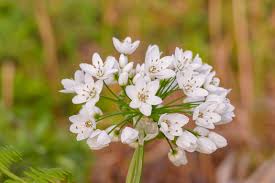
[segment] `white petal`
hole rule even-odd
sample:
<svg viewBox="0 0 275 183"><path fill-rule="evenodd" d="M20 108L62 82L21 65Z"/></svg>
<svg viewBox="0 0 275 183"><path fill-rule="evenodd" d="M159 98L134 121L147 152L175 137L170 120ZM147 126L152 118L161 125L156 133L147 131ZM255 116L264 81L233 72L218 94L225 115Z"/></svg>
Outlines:
<svg viewBox="0 0 275 183"><path fill-rule="evenodd" d="M108 56L106 59L104 66L105 69L108 70L112 69L116 61L116 59L112 56Z"/></svg>
<svg viewBox="0 0 275 183"><path fill-rule="evenodd" d="M160 79L167 79L175 76L176 74L173 70L169 69L166 69L162 70L156 74L156 77Z"/></svg>
<svg viewBox="0 0 275 183"><path fill-rule="evenodd" d="M73 97L72 102L75 104L80 104L86 102L86 97L81 95L77 95Z"/></svg>
<svg viewBox="0 0 275 183"><path fill-rule="evenodd" d="M131 85L127 86L125 90L126 90L126 93L129 98L132 99L132 100L137 98L137 90L135 86Z"/></svg>
<svg viewBox="0 0 275 183"><path fill-rule="evenodd" d="M146 101L148 104L153 105L157 105L162 103L162 99L160 97L156 96L149 96L149 97Z"/></svg>
<svg viewBox="0 0 275 183"><path fill-rule="evenodd" d="M194 89L195 90L191 93L189 93L187 94L191 97L196 97L207 96L208 95L208 91L202 88L198 88Z"/></svg>
<svg viewBox="0 0 275 183"><path fill-rule="evenodd" d="M77 70L74 75L74 77L75 81L80 83L84 81L84 72L79 70Z"/></svg>
<svg viewBox="0 0 275 183"><path fill-rule="evenodd" d="M113 40L113 44L115 48L118 52L122 53L121 47L122 49L122 44L117 38L113 37L112 40Z"/></svg>
<svg viewBox="0 0 275 183"><path fill-rule="evenodd" d="M211 141L213 141L218 148L222 148L226 146L227 146L227 140L222 136L214 132L210 132L208 136Z"/></svg>
<svg viewBox="0 0 275 183"><path fill-rule="evenodd" d="M90 84L93 85L94 84L94 80L92 76L89 74L85 74L85 79L84 79L86 84Z"/></svg>
<svg viewBox="0 0 275 183"><path fill-rule="evenodd" d="M89 64L83 63L81 65L80 63L80 68L84 71L93 75L95 75L96 71L96 69L94 68L95 67Z"/></svg>
<svg viewBox="0 0 275 183"><path fill-rule="evenodd" d="M217 149L216 145L209 139L205 137L199 137L197 141L198 144L197 151L202 153L209 154L210 154L216 151Z"/></svg>
<svg viewBox="0 0 275 183"><path fill-rule="evenodd" d="M151 115L152 107L151 105L144 103L143 102L139 108L141 113L145 115L146 116L150 116Z"/></svg>
<svg viewBox="0 0 275 183"><path fill-rule="evenodd" d="M138 78L135 84L136 88L136 89L140 90L146 87L146 80L145 82L144 78L140 77L141 78Z"/></svg>
<svg viewBox="0 0 275 183"><path fill-rule="evenodd" d="M92 62L93 64L96 68L103 67L103 62L99 54L98 53L94 53L92 57Z"/></svg>
<svg viewBox="0 0 275 183"><path fill-rule="evenodd" d="M103 86L103 81L102 80L98 80L95 82L95 87L97 92L99 93L97 94L101 93Z"/></svg>
<svg viewBox="0 0 275 183"><path fill-rule="evenodd" d="M146 88L149 92L150 95L155 95L157 92L159 88L159 80L155 80L153 81L148 83L146 87Z"/></svg>
<svg viewBox="0 0 275 183"><path fill-rule="evenodd" d="M129 105L129 106L134 109L142 107L141 106L141 102L135 99L136 100L132 100Z"/></svg>

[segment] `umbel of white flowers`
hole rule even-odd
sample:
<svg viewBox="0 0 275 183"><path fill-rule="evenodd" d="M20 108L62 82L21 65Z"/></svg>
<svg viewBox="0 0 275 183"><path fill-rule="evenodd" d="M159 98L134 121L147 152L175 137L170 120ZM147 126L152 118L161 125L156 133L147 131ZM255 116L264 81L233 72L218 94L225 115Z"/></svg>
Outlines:
<svg viewBox="0 0 275 183"><path fill-rule="evenodd" d="M72 99L73 104L81 104L82 108L78 114L74 115L69 118L71 122L70 131L77 134L77 140L86 140L90 148L95 150L103 148L107 146L113 141L120 141L125 144L135 147L155 138L162 138L168 141L170 149L168 156L169 160L176 166L187 164L186 152L192 152L196 151L202 153L209 154L214 152L219 148L225 147L227 143L226 139L217 133L212 131L216 126L231 122L234 115L234 108L227 96L230 90L221 87L219 78L215 76L215 71L212 71L212 66L202 62L198 54L193 57L192 51L176 48L174 54L167 56L163 56L157 45L149 45L145 55L144 63L135 65L129 57L139 46L140 41L132 42L131 38L128 37L122 41L113 37L113 43L115 48L120 54L118 59L113 56L108 56L105 60L97 53L92 54L92 64L84 63L80 64L80 69L75 72L73 79L63 79L62 82L64 89L60 92L67 93L72 93L75 95ZM107 114L96 105L101 100L105 100L117 104L117 111ZM105 129L99 129L97 125L114 116L120 116L119 121L113 121L113 124ZM118 85L121 91L116 93L110 88L114 85ZM177 92L176 99L172 100L167 97L175 94ZM195 128L186 127L188 123L194 123Z"/></svg>

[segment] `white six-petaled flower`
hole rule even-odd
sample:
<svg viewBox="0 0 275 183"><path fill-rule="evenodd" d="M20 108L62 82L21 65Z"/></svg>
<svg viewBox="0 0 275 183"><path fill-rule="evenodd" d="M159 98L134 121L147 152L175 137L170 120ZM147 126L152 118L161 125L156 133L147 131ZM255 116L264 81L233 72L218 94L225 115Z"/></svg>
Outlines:
<svg viewBox="0 0 275 183"><path fill-rule="evenodd" d="M100 97L101 96L99 96L102 90L103 86L103 81L101 80L97 80L95 83L94 80L90 75L86 74L85 77L85 84L80 85L76 87L75 88L76 94L77 94L74 98L73 96L72 102L75 104L80 104L85 103L89 106L94 106L98 101Z"/></svg>
<svg viewBox="0 0 275 183"><path fill-rule="evenodd" d="M138 40L132 43L132 41L130 37L126 37L123 41L124 42L119 41L117 38L113 37L113 44L116 49L119 53L126 54L131 54L136 50L139 45L140 41Z"/></svg>
<svg viewBox="0 0 275 183"><path fill-rule="evenodd" d="M144 63L135 64L129 56L138 48L140 41L133 41L129 36L122 41L113 37L113 43L115 48L120 54L118 59L112 56L107 56L104 62L98 53L94 53L92 57L92 64L82 63L80 66L81 70L77 70L74 75L74 79L63 79L61 82L64 88L59 92L66 93L71 93L75 95L71 101L75 104L82 104L82 107L78 114L74 115L69 118L71 122L70 131L75 134L78 141L86 139L88 145L91 149L96 150L106 147L112 142L120 141L134 148L144 146L145 142L158 138L164 138L168 141L170 149L168 153L168 158L174 165L178 166L186 164L187 160L185 152L192 152L196 151L207 154L215 152L218 148L222 148L227 145L227 141L222 135L210 130L214 129L216 125L226 124L232 121L234 116L234 108L227 96L230 91L220 86L220 79L216 76L216 72L212 70L212 66L202 62L202 58L198 54L193 57L192 51L176 48L173 55L163 56L157 45L152 45L148 46L145 56ZM109 114L105 114L96 105L100 99L117 104L119 111L115 111ZM103 130L98 123L104 122L107 117L113 119L108 122L114 122ZM169 100L174 97L175 92L181 92L184 97L179 97L174 100ZM117 115L121 115L123 119L119 122L114 121L121 118L112 118ZM190 128L186 123L196 123L194 128ZM192 118L191 122L188 119Z"/></svg>
<svg viewBox="0 0 275 183"><path fill-rule="evenodd" d="M180 114L174 113L176 114L162 114L159 119L158 123L160 127L160 131L170 140L174 140L174 138L182 135L183 134L183 130L182 127L188 123L189 119L187 116Z"/></svg>
<svg viewBox="0 0 275 183"><path fill-rule="evenodd" d="M92 59L92 65L84 63L80 64L81 69L86 72L90 74L94 77L100 80L106 80L112 77L115 72L117 72L117 68L116 70L114 67L116 61L115 58L111 56L107 57L105 62L103 62L99 54L98 53L94 53Z"/></svg>
<svg viewBox="0 0 275 183"><path fill-rule="evenodd" d="M152 109L152 105L158 105L162 103L162 99L160 97L156 96L156 94L159 88L159 80L155 80L150 82L146 82L143 78L139 78L136 82L135 85L130 85L126 87L126 92L127 96L131 99L129 106L134 109L139 109L141 113L145 115L146 116L150 116L151 114Z"/></svg>

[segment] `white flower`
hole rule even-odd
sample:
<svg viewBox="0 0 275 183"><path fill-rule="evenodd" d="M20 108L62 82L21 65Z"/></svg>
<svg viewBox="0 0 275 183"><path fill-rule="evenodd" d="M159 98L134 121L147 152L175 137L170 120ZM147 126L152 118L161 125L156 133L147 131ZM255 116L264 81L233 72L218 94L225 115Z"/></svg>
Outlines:
<svg viewBox="0 0 275 183"><path fill-rule="evenodd" d="M158 124L160 125L160 129L167 138L171 140L174 140L175 137L180 136L183 134L183 130L182 127L188 123L189 119L189 118L184 115L175 113L176 114L162 114L159 119Z"/></svg>
<svg viewBox="0 0 275 183"><path fill-rule="evenodd" d="M217 149L217 148L214 142L212 142L209 138L205 137L199 137L197 141L197 149L195 149L199 152L207 154L210 154L216 151Z"/></svg>
<svg viewBox="0 0 275 183"><path fill-rule="evenodd" d="M200 126L210 129L214 129L216 127L213 125L221 120L221 116L216 112L215 111L217 107L217 104L212 102L206 102L201 104L197 107L196 107L193 113L193 120L195 120L197 125Z"/></svg>
<svg viewBox="0 0 275 183"><path fill-rule="evenodd" d="M214 143L218 148L222 148L226 146L227 146L227 140L222 136L214 132L210 132L208 136L209 139L213 142L214 142Z"/></svg>
<svg viewBox="0 0 275 183"><path fill-rule="evenodd" d="M60 92L65 93L75 93L75 87L84 83L84 72L79 70L77 70L74 75L74 80L72 79L62 79L62 81L61 82L64 88L63 90L60 90Z"/></svg>
<svg viewBox="0 0 275 183"><path fill-rule="evenodd" d="M98 129L93 132L92 133L90 137L88 138L87 143L91 149L96 150L102 149L103 148L107 146L108 146L111 141L111 137L108 135L106 131L103 131Z"/></svg>
<svg viewBox="0 0 275 183"><path fill-rule="evenodd" d="M217 125L225 124L231 122L235 116L234 112L235 108L230 102L230 101L226 96L230 91L231 90L222 89L217 92L214 93L216 94L211 94L207 96L206 101L207 102L214 102L217 104L217 108L215 110L220 116L221 114L221 120L215 123Z"/></svg>
<svg viewBox="0 0 275 183"><path fill-rule="evenodd" d="M135 84L137 80L141 77L145 79L146 83L147 82L151 81L151 78L146 74L145 69L145 65L143 64L139 65L141 64L137 64L136 67L136 73L134 77L133 78L133 83Z"/></svg>
<svg viewBox="0 0 275 183"><path fill-rule="evenodd" d="M113 43L115 48L119 53L126 54L131 54L136 50L139 45L140 41L138 40L132 43L132 41L130 37L126 37L123 41L124 42L120 42L117 38L113 37Z"/></svg>
<svg viewBox="0 0 275 183"><path fill-rule="evenodd" d="M121 136L121 142L125 144L130 144L137 140L139 132L135 129L129 127L125 127L122 131Z"/></svg>
<svg viewBox="0 0 275 183"><path fill-rule="evenodd" d="M103 81L101 80L97 80L95 83L91 76L85 75L85 84L75 87L75 90L77 94L74 98L73 96L72 102L75 104L79 104L84 103L86 102L88 106L94 106L99 99L99 94L101 93L103 86Z"/></svg>
<svg viewBox="0 0 275 183"><path fill-rule="evenodd" d="M196 150L197 144L197 137L190 132L188 131L184 131L183 133L176 141L177 146L181 149L185 150L189 152L194 152Z"/></svg>
<svg viewBox="0 0 275 183"><path fill-rule="evenodd" d="M77 134L77 140L79 141L88 138L91 134L96 128L96 123L94 119L94 116L96 112L97 111L101 109L94 107L96 109L91 109L90 111L85 107L83 107L79 114L71 116L69 119L72 123L70 127L70 131Z"/></svg>
<svg viewBox="0 0 275 183"><path fill-rule="evenodd" d="M176 78L179 86L188 97L203 97L208 95L208 91L202 88L202 86L205 80L205 76L200 74L198 74L191 70L186 70L185 73L182 73L178 72Z"/></svg>
<svg viewBox="0 0 275 183"><path fill-rule="evenodd" d="M210 92L214 92L218 90L219 89L220 89L219 85L220 83L220 79L216 77L214 77L216 73L214 70L213 72L209 73L206 78L204 85L203 85L205 89L209 91Z"/></svg>
<svg viewBox="0 0 275 183"><path fill-rule="evenodd" d="M184 151L179 149L175 149L174 151L170 150L169 154L168 152L168 157L171 162L176 166L184 165L188 163L185 152Z"/></svg>
<svg viewBox="0 0 275 183"><path fill-rule="evenodd" d="M130 106L132 108L136 109L138 108L142 114L144 114L146 116L150 116L151 114L152 109L152 105L157 105L161 103L162 101L162 99L160 97L156 96L156 92L158 91L159 87L159 80L157 80L150 82L146 83L144 79L143 78L139 78L136 82L135 85L130 85L126 87L126 92L127 96L131 99Z"/></svg>
<svg viewBox="0 0 275 183"><path fill-rule="evenodd" d="M81 69L86 72L89 73L96 78L100 80L107 80L111 78L112 78L114 73L117 72L117 69L114 69L114 65L116 61L114 57L111 56L107 57L105 62L104 63L98 53L94 53L92 59L92 65L84 63L80 64Z"/></svg>
<svg viewBox="0 0 275 183"><path fill-rule="evenodd" d="M183 50L178 48L177 49L176 47L173 61L173 65L177 71L184 71L189 65L190 67L190 65L192 61L192 52L188 50L183 52Z"/></svg>
<svg viewBox="0 0 275 183"><path fill-rule="evenodd" d="M145 72L152 78L165 79L170 78L175 76L175 72L172 70L167 68L172 64L173 58L172 56L166 56L162 58L160 58L161 52L160 54L159 48L157 45L153 45L148 47L145 58Z"/></svg>

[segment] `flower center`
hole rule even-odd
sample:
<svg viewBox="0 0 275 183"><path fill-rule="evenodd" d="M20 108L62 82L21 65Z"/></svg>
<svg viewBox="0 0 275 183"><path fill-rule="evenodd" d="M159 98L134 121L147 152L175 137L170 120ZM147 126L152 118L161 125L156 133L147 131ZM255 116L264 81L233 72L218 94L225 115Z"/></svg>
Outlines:
<svg viewBox="0 0 275 183"><path fill-rule="evenodd" d="M96 96L96 90L97 89L93 88L89 91L89 95L92 99L93 98Z"/></svg>
<svg viewBox="0 0 275 183"><path fill-rule="evenodd" d="M93 126L91 121L87 121L86 120L85 125L87 128L91 128Z"/></svg>
<svg viewBox="0 0 275 183"><path fill-rule="evenodd" d="M159 72L156 66L150 66L149 71L149 72L154 73Z"/></svg>
<svg viewBox="0 0 275 183"><path fill-rule="evenodd" d="M104 74L103 70L102 69L98 69L97 74L98 77L102 77Z"/></svg>
<svg viewBox="0 0 275 183"><path fill-rule="evenodd" d="M145 103L149 96L148 95L146 92L139 92L138 94L138 98L140 101Z"/></svg>

